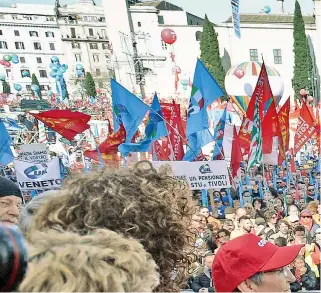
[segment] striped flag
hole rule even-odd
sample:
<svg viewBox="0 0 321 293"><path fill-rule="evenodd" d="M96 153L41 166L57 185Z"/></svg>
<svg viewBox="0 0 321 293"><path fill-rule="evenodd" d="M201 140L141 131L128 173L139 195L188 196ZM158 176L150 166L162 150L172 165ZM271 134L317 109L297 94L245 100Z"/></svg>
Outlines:
<svg viewBox="0 0 321 293"><path fill-rule="evenodd" d="M252 131L251 141L249 153L248 170L253 166L256 164L261 164L263 160L262 145L262 135L261 122L259 112L259 102L258 98L256 98L254 114L253 126Z"/></svg>

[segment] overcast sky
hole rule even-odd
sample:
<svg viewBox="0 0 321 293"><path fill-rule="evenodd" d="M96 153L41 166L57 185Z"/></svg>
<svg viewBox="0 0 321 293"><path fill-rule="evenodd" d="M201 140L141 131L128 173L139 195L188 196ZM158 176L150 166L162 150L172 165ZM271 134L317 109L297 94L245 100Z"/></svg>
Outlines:
<svg viewBox="0 0 321 293"><path fill-rule="evenodd" d="M187 11L198 16L203 17L207 13L211 21L215 23L221 22L227 20L231 14L231 7L230 0L170 0L170 2L183 8ZM274 13L278 13L278 5L277 0L240 0L240 9L241 13L260 13L265 6L270 6L271 10L271 14ZM1 3L7 2L10 3L18 2L23 3L54 4L55 0L21 0L17 1L9 0L0 0ZM304 14L313 14L313 0L299 0ZM295 0L284 0L285 13L294 13L294 8ZM75 3L77 0L60 0L61 4ZM96 4L100 5L103 0L95 0ZM113 0L116 1L122 1L120 0Z"/></svg>

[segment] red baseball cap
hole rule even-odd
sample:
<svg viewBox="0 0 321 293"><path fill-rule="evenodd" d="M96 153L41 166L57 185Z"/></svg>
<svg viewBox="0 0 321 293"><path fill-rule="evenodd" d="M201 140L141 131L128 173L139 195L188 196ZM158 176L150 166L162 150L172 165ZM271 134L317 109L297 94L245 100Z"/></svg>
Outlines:
<svg viewBox="0 0 321 293"><path fill-rule="evenodd" d="M212 268L212 276L216 292L232 292L238 285L258 272L265 272L275 270L283 267L294 261L304 244L302 245L279 247L253 234L246 234L228 242L219 249L215 257Z"/></svg>

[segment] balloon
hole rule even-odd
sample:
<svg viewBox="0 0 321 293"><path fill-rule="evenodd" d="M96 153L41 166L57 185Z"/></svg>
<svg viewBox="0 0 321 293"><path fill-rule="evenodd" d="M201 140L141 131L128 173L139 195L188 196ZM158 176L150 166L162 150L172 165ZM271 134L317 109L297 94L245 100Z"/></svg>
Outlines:
<svg viewBox="0 0 321 293"><path fill-rule="evenodd" d="M307 95L307 91L305 89L301 89L300 92L301 97L302 96L306 96Z"/></svg>
<svg viewBox="0 0 321 293"><path fill-rule="evenodd" d="M84 67L80 64L77 64L76 66L76 70L77 70L81 71L83 68Z"/></svg>
<svg viewBox="0 0 321 293"><path fill-rule="evenodd" d="M56 72L58 69L57 65L54 65L51 67L52 71Z"/></svg>
<svg viewBox="0 0 321 293"><path fill-rule="evenodd" d="M57 72L51 71L50 74L51 77L55 78L57 74L55 73Z"/></svg>
<svg viewBox="0 0 321 293"><path fill-rule="evenodd" d="M242 69L238 68L236 68L236 71L235 69L234 74L237 78L242 79L244 75L244 71Z"/></svg>
<svg viewBox="0 0 321 293"><path fill-rule="evenodd" d="M172 29L166 28L167 29L163 29L161 33L161 37L163 41L167 44L173 44L175 43L177 39L177 35L176 34Z"/></svg>
<svg viewBox="0 0 321 293"><path fill-rule="evenodd" d="M11 62L14 64L18 64L19 63L19 59L17 58L12 58Z"/></svg>
<svg viewBox="0 0 321 293"><path fill-rule="evenodd" d="M2 81L6 79L6 74L4 73L0 73L0 80Z"/></svg>
<svg viewBox="0 0 321 293"><path fill-rule="evenodd" d="M14 84L13 86L16 91L20 91L22 88L23 87L19 84Z"/></svg>
<svg viewBox="0 0 321 293"><path fill-rule="evenodd" d="M25 77L30 77L30 75L28 71L26 70L25 69L22 73L22 76Z"/></svg>
<svg viewBox="0 0 321 293"><path fill-rule="evenodd" d="M11 63L7 61L8 62L5 62L4 66L9 67L11 67Z"/></svg>
<svg viewBox="0 0 321 293"><path fill-rule="evenodd" d="M18 55L14 54L11 55L12 59L19 59Z"/></svg>
<svg viewBox="0 0 321 293"><path fill-rule="evenodd" d="M314 98L312 97L314 96L308 96L307 99L309 102L312 102Z"/></svg>
<svg viewBox="0 0 321 293"><path fill-rule="evenodd" d="M57 56L53 56L51 59L52 62L59 62L59 58Z"/></svg>
<svg viewBox="0 0 321 293"><path fill-rule="evenodd" d="M3 60L7 61L11 61L12 57L9 55L4 55L3 58Z"/></svg>
<svg viewBox="0 0 321 293"><path fill-rule="evenodd" d="M40 88L38 85L34 84L33 85L32 83L31 88L33 91L38 91Z"/></svg>
<svg viewBox="0 0 321 293"><path fill-rule="evenodd" d="M68 65L66 64L64 64L61 66L67 70L68 69Z"/></svg>
<svg viewBox="0 0 321 293"><path fill-rule="evenodd" d="M67 69L64 67L60 67L58 71L58 72L65 73Z"/></svg>
<svg viewBox="0 0 321 293"><path fill-rule="evenodd" d="M83 74L82 70L76 70L76 73L78 77L81 77Z"/></svg>
<svg viewBox="0 0 321 293"><path fill-rule="evenodd" d="M173 73L177 73L177 74L181 73L181 68L179 66L175 66L174 68L173 66L173 71L172 69Z"/></svg>
<svg viewBox="0 0 321 293"><path fill-rule="evenodd" d="M247 96L252 97L253 91L252 85L248 83L247 82L244 86L244 90L247 95Z"/></svg>
<svg viewBox="0 0 321 293"><path fill-rule="evenodd" d="M62 77L63 76L63 72L59 71L58 70L56 74L58 77Z"/></svg>
<svg viewBox="0 0 321 293"><path fill-rule="evenodd" d="M6 63L6 61L4 60L0 60L0 64L3 65L7 64Z"/></svg>
<svg viewBox="0 0 321 293"><path fill-rule="evenodd" d="M48 90L47 94L49 95L47 96L52 96L53 92L50 90Z"/></svg>
<svg viewBox="0 0 321 293"><path fill-rule="evenodd" d="M269 6L265 6L264 8L264 12L268 14L269 13L271 12L271 8Z"/></svg>
<svg viewBox="0 0 321 293"><path fill-rule="evenodd" d="M57 75L56 77L56 81L60 81L61 78L62 77Z"/></svg>

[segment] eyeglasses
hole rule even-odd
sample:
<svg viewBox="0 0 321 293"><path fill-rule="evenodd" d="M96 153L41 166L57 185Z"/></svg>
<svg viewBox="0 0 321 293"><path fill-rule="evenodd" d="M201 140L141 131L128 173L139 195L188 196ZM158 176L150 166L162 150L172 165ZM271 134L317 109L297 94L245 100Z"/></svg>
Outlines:
<svg viewBox="0 0 321 293"><path fill-rule="evenodd" d="M301 216L301 218L313 218L310 216Z"/></svg>
<svg viewBox="0 0 321 293"><path fill-rule="evenodd" d="M314 189L308 189L308 191L314 191Z"/></svg>

